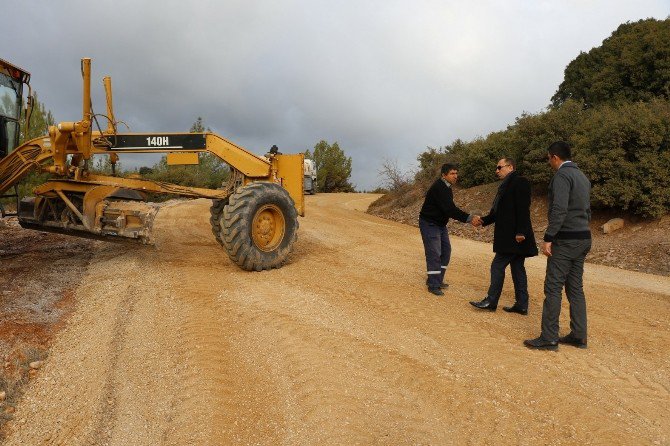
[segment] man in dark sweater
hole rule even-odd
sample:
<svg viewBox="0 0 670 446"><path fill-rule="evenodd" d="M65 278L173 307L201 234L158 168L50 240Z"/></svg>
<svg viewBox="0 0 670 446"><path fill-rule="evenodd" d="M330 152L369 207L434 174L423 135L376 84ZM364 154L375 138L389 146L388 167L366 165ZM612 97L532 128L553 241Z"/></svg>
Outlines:
<svg viewBox="0 0 670 446"><path fill-rule="evenodd" d="M476 308L489 311L495 311L502 292L506 267L510 265L515 294L515 305L502 307L505 311L527 315L528 301L527 277L524 263L526 257L536 256L538 253L530 217L531 187L528 180L517 173L515 162L512 158L507 157L499 160L496 169L496 174L502 181L499 187L490 212L480 220L484 226L495 223L493 246L495 255L490 268L490 285L486 296L483 300L469 302Z"/></svg>
<svg viewBox="0 0 670 446"><path fill-rule="evenodd" d="M591 219L590 200L591 183L571 160L571 149L568 143L559 140L548 147L548 162L556 172L549 184L548 203L548 225L545 232L542 253L548 256L544 288L545 297L542 316L541 335L537 338L524 341L527 348L557 350L559 342L581 348L587 347L587 325L585 296L583 290L583 271L585 258L591 247L591 234L589 224ZM570 334L559 338L559 320L563 286L565 289L570 308Z"/></svg>
<svg viewBox="0 0 670 446"><path fill-rule="evenodd" d="M451 248L448 231L446 226L450 218L464 222L471 222L473 217L460 209L454 204L452 187L458 180L458 167L454 164L448 163L441 166L441 177L432 184L427 193L419 217L419 226L422 237L425 253L427 269L427 284L429 292L439 296L444 294L442 289L449 287L443 281L450 260Z"/></svg>

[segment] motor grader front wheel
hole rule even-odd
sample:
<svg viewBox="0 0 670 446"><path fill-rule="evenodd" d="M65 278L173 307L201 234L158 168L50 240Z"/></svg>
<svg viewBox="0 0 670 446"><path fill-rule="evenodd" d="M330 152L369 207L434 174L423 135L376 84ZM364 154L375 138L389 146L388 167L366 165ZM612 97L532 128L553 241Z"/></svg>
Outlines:
<svg viewBox="0 0 670 446"><path fill-rule="evenodd" d="M212 229L218 241L222 244L231 260L243 269L259 271L280 267L286 260L297 237L298 221L294 203L286 190L275 183L263 182L255 182L239 188L229 198L227 203L215 201L211 208L212 218L211 217Z"/></svg>

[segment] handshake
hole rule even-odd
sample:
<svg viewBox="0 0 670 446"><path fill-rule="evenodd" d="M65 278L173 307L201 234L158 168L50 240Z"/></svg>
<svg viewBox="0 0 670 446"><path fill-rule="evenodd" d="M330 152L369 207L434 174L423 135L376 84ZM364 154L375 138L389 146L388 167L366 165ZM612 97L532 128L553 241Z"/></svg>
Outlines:
<svg viewBox="0 0 670 446"><path fill-rule="evenodd" d="M473 227L480 227L483 225L483 221L480 215L474 215L472 218L470 223L471 223Z"/></svg>

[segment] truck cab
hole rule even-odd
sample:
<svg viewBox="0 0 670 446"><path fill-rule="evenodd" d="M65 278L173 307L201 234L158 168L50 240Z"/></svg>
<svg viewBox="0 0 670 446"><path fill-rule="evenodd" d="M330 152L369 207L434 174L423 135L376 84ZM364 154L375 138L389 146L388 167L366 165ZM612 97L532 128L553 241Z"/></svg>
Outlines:
<svg viewBox="0 0 670 446"><path fill-rule="evenodd" d="M12 150L16 148L19 142L20 130L20 118L22 109L23 85L29 83L30 74L24 70L0 59L0 160L8 155Z"/></svg>
<svg viewBox="0 0 670 446"><path fill-rule="evenodd" d="M312 195L316 194L317 184L317 173L316 164L314 160L308 159L304 159L304 191Z"/></svg>

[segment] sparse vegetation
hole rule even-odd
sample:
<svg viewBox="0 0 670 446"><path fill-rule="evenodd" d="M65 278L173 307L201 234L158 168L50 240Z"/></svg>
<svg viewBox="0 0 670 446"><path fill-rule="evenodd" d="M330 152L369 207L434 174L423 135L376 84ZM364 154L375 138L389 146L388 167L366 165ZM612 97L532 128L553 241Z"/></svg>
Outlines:
<svg viewBox="0 0 670 446"><path fill-rule="evenodd" d="M378 174L381 179L382 188L388 191L397 191L410 184L411 182L411 178L410 174L402 171L398 166L397 161L389 159L385 159L382 166L378 172Z"/></svg>

